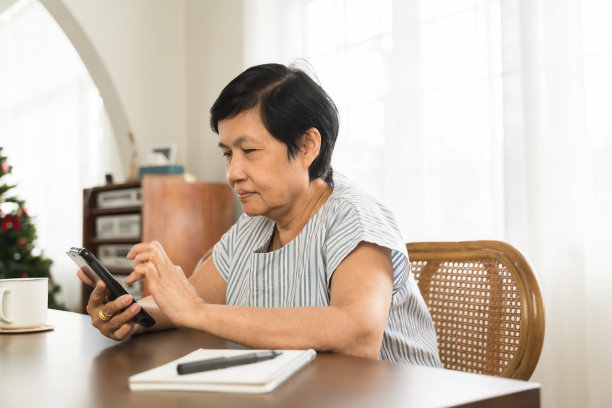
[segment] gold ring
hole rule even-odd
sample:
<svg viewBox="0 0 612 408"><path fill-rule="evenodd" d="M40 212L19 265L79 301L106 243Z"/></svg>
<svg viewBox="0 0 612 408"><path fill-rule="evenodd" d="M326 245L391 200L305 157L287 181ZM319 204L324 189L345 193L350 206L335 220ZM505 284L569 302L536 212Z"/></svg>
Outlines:
<svg viewBox="0 0 612 408"><path fill-rule="evenodd" d="M99 318L103 321L108 321L110 320L112 316L108 316L103 313L102 309L100 309L98 313Z"/></svg>

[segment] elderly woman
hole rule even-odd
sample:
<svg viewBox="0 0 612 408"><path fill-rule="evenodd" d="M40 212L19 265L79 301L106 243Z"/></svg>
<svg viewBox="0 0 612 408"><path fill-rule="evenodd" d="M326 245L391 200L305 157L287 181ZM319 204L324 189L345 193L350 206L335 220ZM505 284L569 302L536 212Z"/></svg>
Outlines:
<svg viewBox="0 0 612 408"><path fill-rule="evenodd" d="M250 68L231 81L223 90L211 110L211 127L219 136L219 146L226 160L226 178L241 202L244 213L214 247L212 255L189 278L168 258L159 242L147 242L134 246L127 257L136 261L126 284L145 279L152 295L122 311L131 301L129 294L105 303L106 289L101 281L92 293L87 308L93 323L105 336L119 340L136 333L180 326L204 331L253 348L280 349L313 349L430 366L441 366L432 321L412 275L405 245L393 215L384 207L345 178L332 172L330 162L338 131L338 112L333 102L323 89L301 70L277 64L267 64ZM143 307L157 322L148 330L130 320ZM77 275L86 283L93 284L80 270Z"/></svg>

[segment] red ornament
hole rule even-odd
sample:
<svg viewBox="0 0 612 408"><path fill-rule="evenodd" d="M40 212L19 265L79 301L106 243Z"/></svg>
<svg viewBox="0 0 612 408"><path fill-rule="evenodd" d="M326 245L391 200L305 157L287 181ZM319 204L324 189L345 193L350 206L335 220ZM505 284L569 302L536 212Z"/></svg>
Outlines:
<svg viewBox="0 0 612 408"><path fill-rule="evenodd" d="M8 173L9 171L9 167L7 163L5 162L3 163L2 164L2 173Z"/></svg>
<svg viewBox="0 0 612 408"><path fill-rule="evenodd" d="M2 220L2 222L1 227L4 232L8 232L10 230L14 228L15 232L20 232L22 230L22 226L20 222L18 217L11 215L6 215Z"/></svg>
<svg viewBox="0 0 612 408"><path fill-rule="evenodd" d="M9 229L12 229L13 225L11 221L10 216L3 217L1 227L4 232L8 232Z"/></svg>
<svg viewBox="0 0 612 408"><path fill-rule="evenodd" d="M23 249L24 248L27 246L28 242L27 238L24 237L20 237L17 242L19 247Z"/></svg>
<svg viewBox="0 0 612 408"><path fill-rule="evenodd" d="M29 276L27 273L23 272L20 276L20 278L28 278Z"/></svg>

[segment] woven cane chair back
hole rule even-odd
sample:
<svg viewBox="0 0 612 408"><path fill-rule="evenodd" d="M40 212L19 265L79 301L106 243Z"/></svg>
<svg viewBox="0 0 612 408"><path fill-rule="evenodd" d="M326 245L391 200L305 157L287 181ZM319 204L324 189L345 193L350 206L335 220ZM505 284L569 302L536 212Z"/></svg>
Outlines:
<svg viewBox="0 0 612 408"><path fill-rule="evenodd" d="M538 362L544 338L545 317L541 293L535 275L523 255L509 244L497 241L470 241L466 242L422 242L406 244L414 276L433 319L438 338L440 357L445 368L450 369L526 380L530 378Z"/></svg>

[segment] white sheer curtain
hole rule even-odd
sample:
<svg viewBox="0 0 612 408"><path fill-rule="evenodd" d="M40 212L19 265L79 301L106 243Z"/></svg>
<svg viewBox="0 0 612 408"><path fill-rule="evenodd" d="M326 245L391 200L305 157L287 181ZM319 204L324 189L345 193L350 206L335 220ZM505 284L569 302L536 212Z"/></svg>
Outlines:
<svg viewBox="0 0 612 408"><path fill-rule="evenodd" d="M396 213L407 241L489 239L500 239L519 247L529 258L539 278L545 300L547 318L545 347L532 380L541 382L543 406L611 406L612 353L608 351L607 340L612 337L611 267L606 257L612 246L612 79L612 3L607 0L253 0L245 2L245 65L274 61L288 63L302 57L310 62L322 84L336 101L341 111L341 132L335 153L334 168L359 181Z"/></svg>
<svg viewBox="0 0 612 408"><path fill-rule="evenodd" d="M72 309L80 308L80 286L75 276L75 268L64 252L71 246L78 246L82 241L82 187L103 184L107 152L113 149L111 138L103 136L110 132L100 96L77 53L58 25L38 1L20 0L0 14L0 143L13 169L13 182L18 185L14 192L25 201L29 212L34 218L38 235L37 248L54 261L52 274L62 288L59 299Z"/></svg>
<svg viewBox="0 0 612 408"><path fill-rule="evenodd" d="M449 1L438 7L421 7L416 1L364 0L246 1L246 65L270 61L291 62L302 56L310 63L323 86L337 103L341 116L341 129L334 159L335 168L363 184L380 199L392 208L399 219L407 240L460 239L503 236L503 139L501 107L501 62L499 0L467 8L466 2Z"/></svg>

